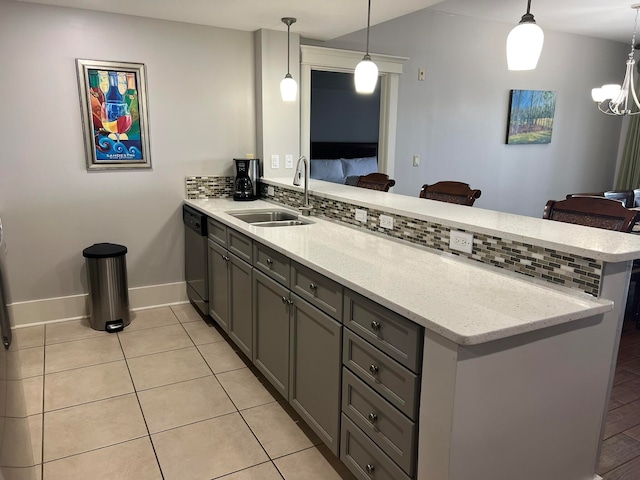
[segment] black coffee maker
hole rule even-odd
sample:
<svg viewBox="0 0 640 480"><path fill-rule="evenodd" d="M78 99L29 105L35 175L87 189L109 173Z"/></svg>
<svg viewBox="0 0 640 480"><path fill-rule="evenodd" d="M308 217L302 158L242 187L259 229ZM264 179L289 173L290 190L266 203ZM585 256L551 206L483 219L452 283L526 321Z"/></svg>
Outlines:
<svg viewBox="0 0 640 480"><path fill-rule="evenodd" d="M259 159L234 159L236 174L234 185L234 192L233 199L237 201L248 201L258 199Z"/></svg>

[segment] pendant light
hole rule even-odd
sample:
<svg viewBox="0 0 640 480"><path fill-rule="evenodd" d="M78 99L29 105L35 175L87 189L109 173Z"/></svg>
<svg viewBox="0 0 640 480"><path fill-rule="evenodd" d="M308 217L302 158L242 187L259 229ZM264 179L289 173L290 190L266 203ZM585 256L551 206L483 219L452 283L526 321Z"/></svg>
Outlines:
<svg viewBox="0 0 640 480"><path fill-rule="evenodd" d="M507 61L509 70L531 70L535 69L541 52L544 40L544 34L542 30L536 23L533 16L530 12L531 0L528 0L527 11L517 26L512 29L507 38Z"/></svg>
<svg viewBox="0 0 640 480"><path fill-rule="evenodd" d="M370 94L374 92L378 78L378 67L371 59L369 52L369 38L370 22L371 0L368 0L367 38L366 43L366 52L361 62L356 67L354 77L356 92L366 94Z"/></svg>
<svg viewBox="0 0 640 480"><path fill-rule="evenodd" d="M289 66L290 62L289 60L290 54L290 26L296 22L296 18L289 17L285 17L280 20L287 25L287 73L280 84L280 88L282 100L286 102L292 102L296 101L297 93L297 84L291 75Z"/></svg>
<svg viewBox="0 0 640 480"><path fill-rule="evenodd" d="M597 105L600 111L608 115L619 116L632 116L640 114L640 102L636 92L634 74L636 39L638 20L638 15L640 11L640 4L635 4L630 7L636 10L634 29L631 44L631 49L626 62L626 70L622 85L616 84L608 84L601 87L592 89L592 99Z"/></svg>

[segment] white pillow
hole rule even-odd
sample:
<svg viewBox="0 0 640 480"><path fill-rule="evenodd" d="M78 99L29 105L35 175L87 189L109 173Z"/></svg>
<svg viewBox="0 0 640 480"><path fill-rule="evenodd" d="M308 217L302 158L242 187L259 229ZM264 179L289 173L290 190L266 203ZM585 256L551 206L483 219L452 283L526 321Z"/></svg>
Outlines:
<svg viewBox="0 0 640 480"><path fill-rule="evenodd" d="M342 164L345 177L352 176L362 176L378 172L377 156L349 159L342 159L340 160Z"/></svg>
<svg viewBox="0 0 640 480"><path fill-rule="evenodd" d="M335 160L313 159L310 162L310 177L315 179L333 182L336 183L344 183L346 176L343 170L343 166L341 161L336 159Z"/></svg>

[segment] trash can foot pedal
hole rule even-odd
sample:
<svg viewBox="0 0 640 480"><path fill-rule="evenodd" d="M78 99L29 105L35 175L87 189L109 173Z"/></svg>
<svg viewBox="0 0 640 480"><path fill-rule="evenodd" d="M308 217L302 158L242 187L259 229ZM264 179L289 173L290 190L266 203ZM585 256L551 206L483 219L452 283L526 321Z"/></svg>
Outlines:
<svg viewBox="0 0 640 480"><path fill-rule="evenodd" d="M124 328L124 322L121 320L117 320L115 321L111 321L106 323L105 328L107 332L111 333L115 333L123 330Z"/></svg>

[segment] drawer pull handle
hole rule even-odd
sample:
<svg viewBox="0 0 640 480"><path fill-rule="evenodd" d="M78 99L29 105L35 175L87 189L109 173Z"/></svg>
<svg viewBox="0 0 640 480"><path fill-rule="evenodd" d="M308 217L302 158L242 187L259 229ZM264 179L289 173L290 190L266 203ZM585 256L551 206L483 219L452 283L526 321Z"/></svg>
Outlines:
<svg viewBox="0 0 640 480"><path fill-rule="evenodd" d="M289 305L293 305L294 302L292 300L288 299L287 300L287 304Z"/></svg>
<svg viewBox="0 0 640 480"><path fill-rule="evenodd" d="M269 258L266 261L269 266L272 266L273 264L273 260Z"/></svg>
<svg viewBox="0 0 640 480"><path fill-rule="evenodd" d="M374 424L377 420L377 415L375 413L371 413L368 415L368 419L370 423Z"/></svg>
<svg viewBox="0 0 640 480"><path fill-rule="evenodd" d="M317 285L313 283L312 282L309 286L309 287L311 290L315 290L317 289Z"/></svg>
<svg viewBox="0 0 640 480"><path fill-rule="evenodd" d="M288 301L288 299L284 296L282 296L281 299L283 304L286 304Z"/></svg>
<svg viewBox="0 0 640 480"><path fill-rule="evenodd" d="M230 258L228 256L222 255L222 259L228 262L230 261Z"/></svg>
<svg viewBox="0 0 640 480"><path fill-rule="evenodd" d="M376 365L372 364L371 364L369 368L369 372L370 371L373 376L374 374L374 376L378 374L379 369Z"/></svg>
<svg viewBox="0 0 640 480"><path fill-rule="evenodd" d="M375 466L372 464L367 464L366 468L367 472L369 475L373 474L375 470Z"/></svg>
<svg viewBox="0 0 640 480"><path fill-rule="evenodd" d="M376 321L372 321L371 324L371 326L372 330L377 331L381 330L380 329L381 324L380 323Z"/></svg>

